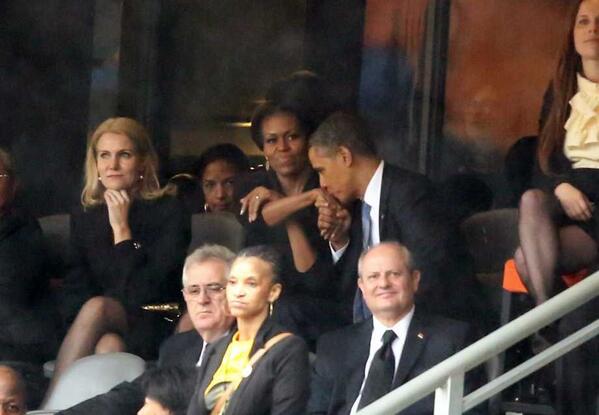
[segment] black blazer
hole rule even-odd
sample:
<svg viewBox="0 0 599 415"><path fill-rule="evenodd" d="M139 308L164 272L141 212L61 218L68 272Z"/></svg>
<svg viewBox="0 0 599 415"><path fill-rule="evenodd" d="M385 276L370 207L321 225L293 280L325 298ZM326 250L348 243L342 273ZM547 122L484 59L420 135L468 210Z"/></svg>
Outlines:
<svg viewBox="0 0 599 415"><path fill-rule="evenodd" d="M73 319L85 301L94 296L103 295L117 298L131 313L139 312L139 307L143 304L176 300L180 298L180 276L190 238L190 217L179 201L172 197L167 196L152 200L134 200L130 208L129 216L133 239L114 245L106 205L74 210L71 219L70 270L65 279L63 309L66 318L69 322Z"/></svg>
<svg viewBox="0 0 599 415"><path fill-rule="evenodd" d="M141 382L143 375L130 382L123 382L116 386L108 392L92 398L59 413L65 415L86 415L90 414L101 415L136 415L138 410L143 406L145 397ZM203 340L196 331L192 331L176 334L168 338L161 347L158 363L158 367L167 367L176 366L195 373L195 366L199 358L203 345Z"/></svg>
<svg viewBox="0 0 599 415"><path fill-rule="evenodd" d="M400 242L409 248L418 267L422 272L417 298L419 304L423 302L432 310L443 313L447 310L438 310L436 306L445 304L447 297L445 292L448 286L455 283L454 278L463 273L454 271L456 257L454 253L457 246L452 239L458 232L452 233L448 222L439 208L439 201L433 194L431 184L425 176L385 163L383 173L380 202L379 221L380 241L393 240ZM363 248L362 244L361 201L356 201L353 205L349 247L335 266L342 278L340 296L346 307L347 316L351 316L351 307L357 284L357 262Z"/></svg>
<svg viewBox="0 0 599 415"><path fill-rule="evenodd" d="M306 405L309 393L309 367L307 346L301 338L295 336L291 336L282 340L274 346L263 356L259 360L254 367L251 375L243 380L231 398L225 414L230 415L241 415L282 414L286 415L305 414ZM233 336L232 334L207 347L205 357L199 370L198 379L188 410L187 415L203 415L211 413L205 408L204 393L221 363L227 348ZM250 355L252 355L272 337L284 331L269 318L262 326L258 332Z"/></svg>
<svg viewBox="0 0 599 415"><path fill-rule="evenodd" d="M358 396L364 377L364 370L368 358L372 328L372 318L322 336L318 343L317 355L312 374L311 385L311 395L308 407L308 414L348 414ZM394 389L419 375L465 347L473 337L468 324L445 318L428 315L418 310L414 315L408 330L407 336L393 383ZM404 415L421 415L433 413L434 395L431 395L417 402L400 414ZM472 386L468 383L467 390Z"/></svg>

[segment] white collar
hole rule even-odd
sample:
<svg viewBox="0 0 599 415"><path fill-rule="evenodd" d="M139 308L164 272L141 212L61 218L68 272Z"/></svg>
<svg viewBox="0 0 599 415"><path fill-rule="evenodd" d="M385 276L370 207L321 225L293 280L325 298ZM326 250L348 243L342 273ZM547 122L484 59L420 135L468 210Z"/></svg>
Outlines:
<svg viewBox="0 0 599 415"><path fill-rule="evenodd" d="M369 205L369 206L378 208L380 201L384 163L384 161L381 161L378 166L370 180L368 184L363 197L363 201Z"/></svg>
<svg viewBox="0 0 599 415"><path fill-rule="evenodd" d="M413 305L410 311L403 317L391 327L387 327L381 322L373 315L373 330L372 339L376 339L376 341L381 342L383 334L388 330L393 330L398 338L404 338L407 336L407 332L413 317L415 309L415 306Z"/></svg>

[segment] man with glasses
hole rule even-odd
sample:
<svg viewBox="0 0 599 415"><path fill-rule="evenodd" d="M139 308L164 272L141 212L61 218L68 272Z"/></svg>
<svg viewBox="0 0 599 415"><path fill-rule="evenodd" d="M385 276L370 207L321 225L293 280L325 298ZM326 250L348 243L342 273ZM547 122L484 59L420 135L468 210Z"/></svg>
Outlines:
<svg viewBox="0 0 599 415"><path fill-rule="evenodd" d="M199 366L204 357L207 345L227 334L234 321L233 317L229 314L224 290L230 265L235 255L225 247L214 245L205 245L188 256L184 264L182 281L183 285L182 291L187 307L188 313L195 330L173 335L165 341L161 347L158 362L159 367L177 366L190 371ZM145 402L140 377L132 382L123 382L105 394L97 396L60 413L65 415L86 414L128 414L135 415Z"/></svg>

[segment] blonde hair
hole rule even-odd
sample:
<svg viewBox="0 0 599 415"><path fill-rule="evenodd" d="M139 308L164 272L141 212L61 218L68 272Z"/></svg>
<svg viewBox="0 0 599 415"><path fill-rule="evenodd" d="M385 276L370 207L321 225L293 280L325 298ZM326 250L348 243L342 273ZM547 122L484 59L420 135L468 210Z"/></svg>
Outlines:
<svg viewBox="0 0 599 415"><path fill-rule="evenodd" d="M117 117L108 119L101 123L91 135L88 140L84 170L84 185L81 197L82 206L89 207L104 203L103 195L105 188L99 180L99 174L97 168L97 160L96 147L100 137L106 133L122 134L127 136L131 141L139 161L140 180L137 189L137 196L146 200L155 199L167 194L173 194L176 189L172 186L160 187L157 175L158 165L158 158L146 129L134 119L123 117Z"/></svg>

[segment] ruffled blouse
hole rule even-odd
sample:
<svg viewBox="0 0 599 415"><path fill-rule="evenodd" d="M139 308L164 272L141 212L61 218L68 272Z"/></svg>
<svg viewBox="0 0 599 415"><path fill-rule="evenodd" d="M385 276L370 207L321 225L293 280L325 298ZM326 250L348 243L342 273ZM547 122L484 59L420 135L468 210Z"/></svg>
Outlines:
<svg viewBox="0 0 599 415"><path fill-rule="evenodd" d="M564 154L572 163L572 168L599 168L599 84L593 82L578 74L577 76L578 92L574 95L570 101L571 111L570 116L564 126L566 133L564 144Z"/></svg>

